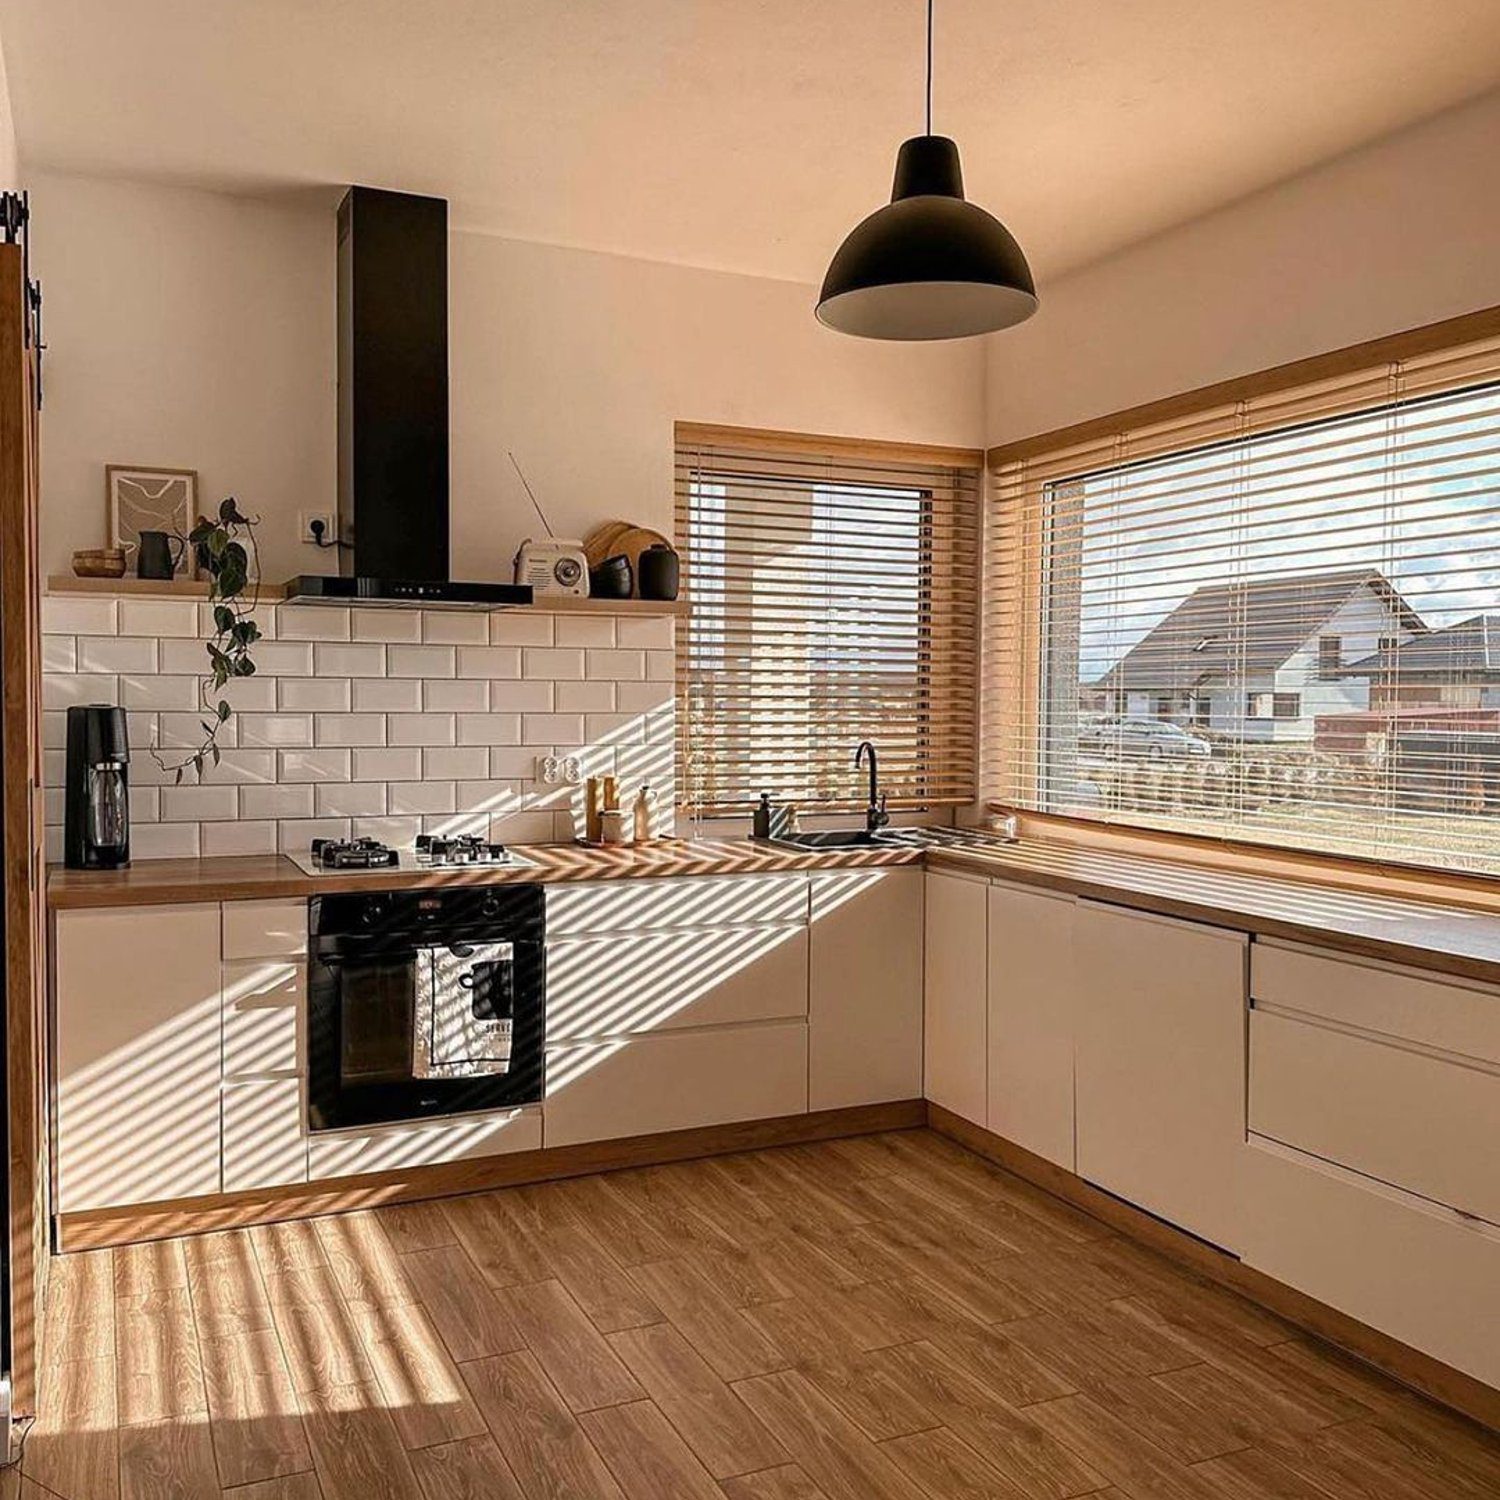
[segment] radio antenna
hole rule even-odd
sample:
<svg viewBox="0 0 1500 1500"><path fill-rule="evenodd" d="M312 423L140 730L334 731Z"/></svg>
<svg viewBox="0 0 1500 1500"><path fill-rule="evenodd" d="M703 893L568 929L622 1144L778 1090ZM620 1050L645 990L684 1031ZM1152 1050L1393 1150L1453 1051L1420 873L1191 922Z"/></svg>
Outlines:
<svg viewBox="0 0 1500 1500"><path fill-rule="evenodd" d="M554 537L554 533L541 507L512 450L507 450L509 458L549 537Z"/></svg>

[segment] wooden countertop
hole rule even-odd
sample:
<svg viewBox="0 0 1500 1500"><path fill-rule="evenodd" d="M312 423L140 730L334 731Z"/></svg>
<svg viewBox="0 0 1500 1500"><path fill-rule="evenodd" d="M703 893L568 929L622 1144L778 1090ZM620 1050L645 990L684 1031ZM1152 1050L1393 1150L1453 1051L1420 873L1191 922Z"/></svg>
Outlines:
<svg viewBox="0 0 1500 1500"><path fill-rule="evenodd" d="M917 864L1004 879L1126 907L1296 941L1478 981L1500 984L1500 915L1444 904L1331 889L1310 882L1208 869L1182 862L1034 841L979 849L948 847L790 851L742 840L665 840L646 848L592 849L564 844L517 848L532 867L309 876L282 855L144 861L123 872L49 871L48 897L53 909L296 897L328 892L499 883L572 881L903 866Z"/></svg>
<svg viewBox="0 0 1500 1500"><path fill-rule="evenodd" d="M1036 886L1115 905L1233 928L1262 936L1292 940L1459 977L1500 984L1500 915L1453 905L1326 888L1310 882L1212 869L1153 857L1089 850L1059 843L1028 841L983 850L927 849L928 868L964 871Z"/></svg>
<svg viewBox="0 0 1500 1500"><path fill-rule="evenodd" d="M346 891L525 882L555 883L569 881L901 866L921 863L922 851L914 848L796 851L773 848L746 840L665 840L640 848L598 849L572 845L513 846L532 865L500 868L308 875L283 855L139 861L125 871L89 872L50 867L47 898L54 909L297 897Z"/></svg>

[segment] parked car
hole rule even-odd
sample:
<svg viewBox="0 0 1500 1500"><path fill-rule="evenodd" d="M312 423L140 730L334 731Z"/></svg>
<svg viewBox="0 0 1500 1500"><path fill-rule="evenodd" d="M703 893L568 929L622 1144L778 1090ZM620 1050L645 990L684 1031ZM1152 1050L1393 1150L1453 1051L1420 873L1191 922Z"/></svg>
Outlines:
<svg viewBox="0 0 1500 1500"><path fill-rule="evenodd" d="M1208 741L1169 721L1134 716L1104 716L1081 727L1078 742L1080 752L1085 754L1153 759L1176 758L1205 758L1211 755L1211 746Z"/></svg>

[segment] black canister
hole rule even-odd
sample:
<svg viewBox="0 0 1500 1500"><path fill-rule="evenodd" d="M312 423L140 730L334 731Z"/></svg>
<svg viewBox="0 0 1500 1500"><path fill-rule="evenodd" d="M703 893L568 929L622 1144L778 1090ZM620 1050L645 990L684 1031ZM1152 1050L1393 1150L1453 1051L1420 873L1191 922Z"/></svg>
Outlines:
<svg viewBox="0 0 1500 1500"><path fill-rule="evenodd" d="M597 567L590 570L590 593L592 597L621 599L628 599L631 595L633 583L633 570L629 558L621 553L607 558Z"/></svg>
<svg viewBox="0 0 1500 1500"><path fill-rule="evenodd" d="M679 585L679 556L673 549L662 543L656 543L641 552L638 560L639 596L643 599L671 601L678 597Z"/></svg>

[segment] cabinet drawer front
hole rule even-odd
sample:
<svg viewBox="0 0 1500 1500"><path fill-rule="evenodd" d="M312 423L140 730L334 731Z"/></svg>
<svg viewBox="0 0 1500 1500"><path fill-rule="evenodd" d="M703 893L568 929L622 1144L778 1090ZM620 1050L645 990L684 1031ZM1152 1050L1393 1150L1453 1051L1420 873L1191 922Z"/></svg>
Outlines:
<svg viewBox="0 0 1500 1500"><path fill-rule="evenodd" d="M801 1113L807 1109L807 1028L798 1021L689 1032L668 1033L550 1049L545 1114L546 1144L554 1146Z"/></svg>
<svg viewBox="0 0 1500 1500"><path fill-rule="evenodd" d="M614 936L600 935L549 941L547 951L547 1036L554 1041L598 1036L807 1015L808 929L789 925L742 928L663 930Z"/></svg>
<svg viewBox="0 0 1500 1500"><path fill-rule="evenodd" d="M773 923L805 923L808 919L808 879L803 873L737 876L690 876L659 880L626 880L562 884L547 886L547 918L549 934L632 931L646 928L717 927Z"/></svg>
<svg viewBox="0 0 1500 1500"><path fill-rule="evenodd" d="M302 956L307 952L308 905L305 900L291 901L229 901L222 905L222 934L223 956L225 960Z"/></svg>
<svg viewBox="0 0 1500 1500"><path fill-rule="evenodd" d="M304 1130L300 1080L293 1077L228 1084L223 1094L223 1191L231 1192L306 1182L308 1173L307 1134Z"/></svg>
<svg viewBox="0 0 1500 1500"><path fill-rule="evenodd" d="M1252 999L1500 1065L1500 992L1436 979L1405 969L1395 969L1333 956L1259 939L1252 945L1251 987Z"/></svg>
<svg viewBox="0 0 1500 1500"><path fill-rule="evenodd" d="M1465 1213L1500 1224L1500 1167L1491 1144L1500 1138L1500 1072L1425 1054L1373 1036L1356 1035L1257 1009L1251 1015L1250 1130Z"/></svg>
<svg viewBox="0 0 1500 1500"><path fill-rule="evenodd" d="M305 993L305 968L300 962L274 961L245 961L224 965L224 1069L226 1077L299 1072L298 1031Z"/></svg>
<svg viewBox="0 0 1500 1500"><path fill-rule="evenodd" d="M312 1180L412 1167L539 1148L542 1140L540 1107L532 1107L474 1115L310 1135L308 1147L309 1174Z"/></svg>
<svg viewBox="0 0 1500 1500"><path fill-rule="evenodd" d="M1243 1262L1493 1386L1500 1386L1500 1241L1496 1231L1393 1189L1252 1138L1246 1153L1247 1213Z"/></svg>

